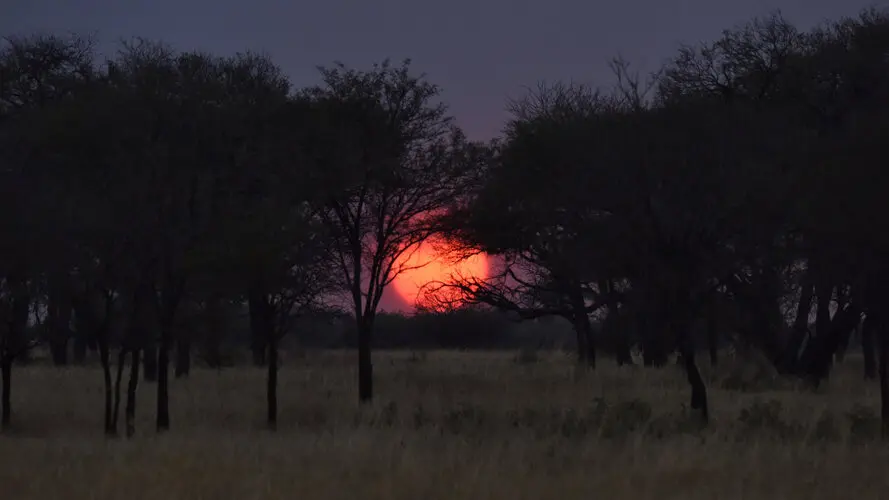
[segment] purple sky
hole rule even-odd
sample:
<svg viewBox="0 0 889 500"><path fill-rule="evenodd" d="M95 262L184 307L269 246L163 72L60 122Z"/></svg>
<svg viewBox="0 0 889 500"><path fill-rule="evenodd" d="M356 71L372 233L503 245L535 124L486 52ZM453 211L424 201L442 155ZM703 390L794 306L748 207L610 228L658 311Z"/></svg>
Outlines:
<svg viewBox="0 0 889 500"><path fill-rule="evenodd" d="M119 37L139 36L164 40L181 49L200 49L226 54L247 49L269 52L298 85L313 84L318 79L314 66L338 60L361 68L387 57L397 60L412 58L417 70L427 73L431 80L441 85L456 117L471 138L486 139L498 135L505 117L504 97L519 95L540 80L567 80L606 85L612 83L606 62L619 52L644 71L654 69L682 43L714 39L723 29L779 8L796 25L807 28L824 19L854 14L866 6L884 6L888 3L859 0L613 0L555 0L532 2L525 0L456 0L436 2L417 0L249 0L0 0L0 34L25 34L37 31L66 32L96 32L107 48Z"/></svg>
<svg viewBox="0 0 889 500"><path fill-rule="evenodd" d="M443 87L445 101L471 139L489 139L499 134L505 118L505 97L522 95L524 87L542 81L568 80L605 86L613 83L606 62L619 53L643 72L653 70L681 44L714 39L724 29L777 9L804 30L823 20L856 14L867 6L887 7L887 1L843 0L611 0L555 0L532 2L525 0L456 0L437 2L414 0L249 0L0 0L0 35L52 32L95 32L104 50L113 50L113 42L121 37L139 36L163 40L182 50L199 49L225 55L248 49L268 52L299 87L317 82L316 66L337 60L360 68L388 57L396 61L411 57L415 68ZM387 308L399 307L391 296L386 302Z"/></svg>

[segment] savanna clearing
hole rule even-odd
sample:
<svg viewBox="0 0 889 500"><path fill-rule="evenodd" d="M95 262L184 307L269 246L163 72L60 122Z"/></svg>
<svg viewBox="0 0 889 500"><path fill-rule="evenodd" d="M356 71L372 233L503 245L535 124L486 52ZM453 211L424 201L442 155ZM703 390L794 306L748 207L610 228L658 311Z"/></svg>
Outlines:
<svg viewBox="0 0 889 500"><path fill-rule="evenodd" d="M687 499L784 498L815 499L878 498L889 493L889 448L879 442L878 386L862 380L861 360L852 356L838 367L819 395L727 357L717 370L704 366L712 400L712 422L702 431L683 408L689 397L683 371L672 365L664 369L620 368L605 360L595 373L575 368L570 354L448 352L375 354L378 396L373 407L358 408L354 353L328 352L285 357L281 371L279 428L275 434L265 430L265 372L259 368L195 369L189 378L171 382L171 432L158 436L153 431L155 384L140 383L137 438L107 441L102 434L102 380L100 368L60 368L38 365L16 369L13 400L14 430L0 437L0 492L7 499L293 499L407 499L680 498Z"/></svg>

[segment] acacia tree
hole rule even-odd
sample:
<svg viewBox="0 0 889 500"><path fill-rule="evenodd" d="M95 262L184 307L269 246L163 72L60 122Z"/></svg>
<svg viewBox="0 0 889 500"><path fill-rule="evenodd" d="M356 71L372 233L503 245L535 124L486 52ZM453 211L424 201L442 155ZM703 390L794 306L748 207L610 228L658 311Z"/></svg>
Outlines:
<svg viewBox="0 0 889 500"><path fill-rule="evenodd" d="M595 364L595 344L589 316L605 304L597 279L610 279L603 257L611 246L590 244L589 240L603 235L602 228L596 232L586 230L593 219L602 226L602 211L580 200L598 196L594 184L584 184L584 189L573 189L581 180L578 176L591 148L590 138L595 138L596 119L616 110L617 101L587 87L556 84L550 87L541 86L523 99L510 103L514 118L509 122L505 142L495 145L494 152L469 201L445 216L448 229L449 245L462 251L482 251L498 257L491 277L484 279L455 275L449 282L430 286L425 295L427 301L448 300L447 290L455 288L463 292L455 297L462 302L482 303L516 313L524 319L553 315L563 316L573 324L577 336L578 360L591 366Z"/></svg>
<svg viewBox="0 0 889 500"><path fill-rule="evenodd" d="M154 292L139 297L150 299L156 313L158 374L156 427L159 432L169 428L168 390L169 382L169 359L179 307L184 297L194 261L198 258L198 243L206 232L210 180L220 159L225 157L219 130L221 107L224 95L218 60L201 53L177 53L162 45L140 39L125 44L118 58L110 63L109 78L129 113L132 123L125 138L132 148L140 154L123 165L116 177L117 188L127 196L127 206L122 208L128 218L126 230L135 250L130 256L134 289L148 286Z"/></svg>
<svg viewBox="0 0 889 500"><path fill-rule="evenodd" d="M311 142L310 156L314 159L324 195L315 205L333 240L332 249L343 287L348 293L358 331L359 401L368 403L373 397L373 376L371 354L374 320L384 290L406 267L402 259L436 231L431 216L448 205L461 190L464 173L472 164L473 152L460 131L452 125L444 105L436 102L438 87L410 73L409 61L396 68L385 62L366 72L350 69L340 64L320 70L325 84L306 91L306 96L313 101L316 113L317 136Z"/></svg>
<svg viewBox="0 0 889 500"><path fill-rule="evenodd" d="M277 396L280 340L292 329L294 318L309 311L321 309L333 288L327 233L311 202L317 194L311 163L305 154L308 132L313 127L308 100L288 97L289 84L276 66L260 56L246 55L227 60L223 71L229 86L225 133L232 163L215 178L213 220L201 263L206 288L248 302L255 360L259 357L267 361L267 422L271 430L276 429L278 413Z"/></svg>

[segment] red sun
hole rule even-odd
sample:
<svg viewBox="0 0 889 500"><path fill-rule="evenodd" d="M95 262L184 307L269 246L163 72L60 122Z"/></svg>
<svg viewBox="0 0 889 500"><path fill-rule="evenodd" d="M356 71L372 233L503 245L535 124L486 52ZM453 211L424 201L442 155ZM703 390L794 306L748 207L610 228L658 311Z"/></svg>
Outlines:
<svg viewBox="0 0 889 500"><path fill-rule="evenodd" d="M456 262L439 254L431 245L424 243L413 252L407 252L398 263L396 267L406 269L395 278L393 284L395 289L403 300L412 306L417 304L418 296L428 292L438 284L451 282L454 277L483 280L489 277L489 269L487 256L483 254L477 254ZM445 295L452 300L456 294L440 291L435 295Z"/></svg>

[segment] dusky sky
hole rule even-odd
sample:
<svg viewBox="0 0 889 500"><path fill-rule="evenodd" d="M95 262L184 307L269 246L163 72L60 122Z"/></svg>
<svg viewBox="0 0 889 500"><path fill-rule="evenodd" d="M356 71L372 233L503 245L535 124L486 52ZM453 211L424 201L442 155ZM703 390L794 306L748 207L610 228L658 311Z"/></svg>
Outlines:
<svg viewBox="0 0 889 500"><path fill-rule="evenodd" d="M680 44L712 40L724 29L777 9L803 30L823 20L855 14L867 6L885 6L889 3L860 0L538 0L454 0L450 1L372 0L0 0L0 35L52 32L96 33L102 50L110 55L119 37L140 36L164 41L181 50L200 49L223 55L247 49L269 53L299 87L318 82L316 67L338 60L360 69L388 57L395 61L411 57L415 68L443 87L443 97L470 138L487 139L498 135L506 117L505 98L520 96L526 87L541 81L569 80L600 85L613 83L606 61L620 53L643 73L657 68L662 61L674 54Z"/></svg>
<svg viewBox="0 0 889 500"><path fill-rule="evenodd" d="M248 50L267 52L298 87L318 83L317 66L339 61L361 69L388 57L396 62L411 57L414 68L441 86L452 113L472 140L497 137L507 116L506 97L517 97L539 82L561 80L607 86L614 83L606 62L614 55L623 55L643 74L655 69L681 45L715 39L721 31L778 9L801 29L807 29L822 21L856 14L868 6L885 7L889 2L857 0L547 0L455 0L449 1L391 0L0 0L0 35L27 35L33 33L94 33L104 55L112 55L117 39L138 36L166 42L181 50L203 50L222 55ZM383 303L384 309L404 308L392 291Z"/></svg>

